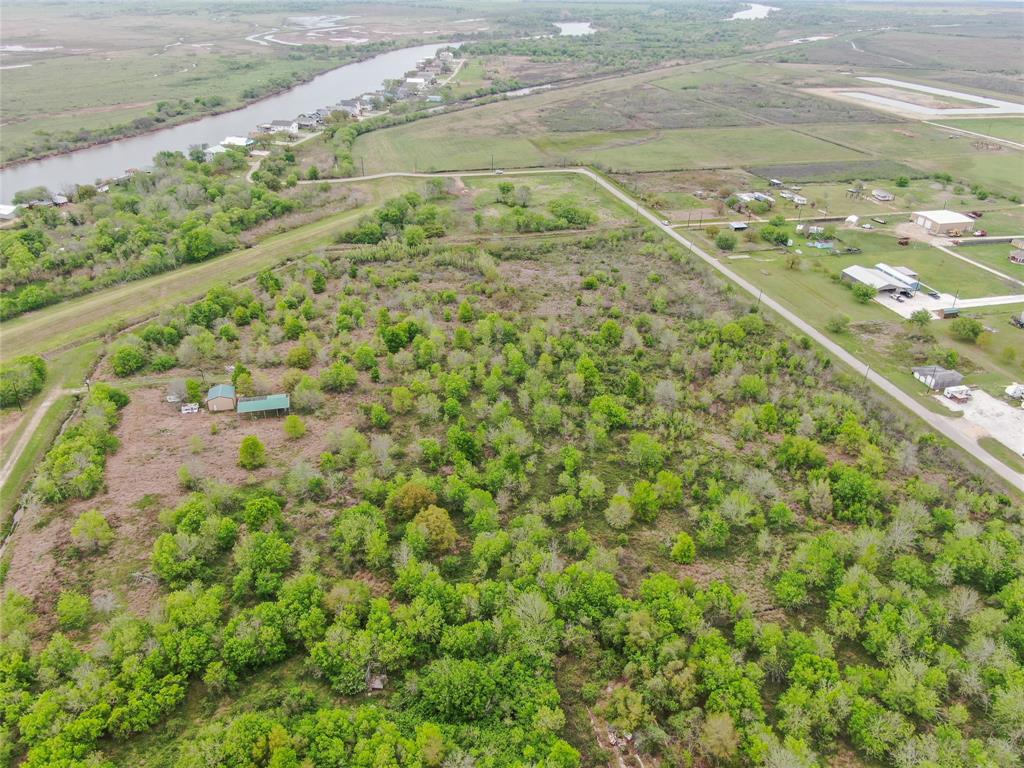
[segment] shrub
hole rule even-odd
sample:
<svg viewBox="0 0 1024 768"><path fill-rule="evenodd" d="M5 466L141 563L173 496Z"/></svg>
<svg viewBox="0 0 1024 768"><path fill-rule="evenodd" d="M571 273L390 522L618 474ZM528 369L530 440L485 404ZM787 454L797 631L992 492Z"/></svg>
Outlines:
<svg viewBox="0 0 1024 768"><path fill-rule="evenodd" d="M983 324L979 321L975 319L966 317L958 317L950 322L950 331L954 337L963 341L971 343L975 343L984 330Z"/></svg>
<svg viewBox="0 0 1024 768"><path fill-rule="evenodd" d="M358 380L358 373L352 365L341 361L337 361L323 371L320 376L320 383L322 390L330 392L337 392L350 390L355 386Z"/></svg>
<svg viewBox="0 0 1024 768"><path fill-rule="evenodd" d="M826 330L835 334L842 334L847 332L849 327L850 319L849 317L843 314L837 314L830 317L826 323Z"/></svg>
<svg viewBox="0 0 1024 768"><path fill-rule="evenodd" d="M114 373L120 377L126 377L142 369L146 364L146 358L142 350L136 346L126 344L115 351L111 358L111 366Z"/></svg>
<svg viewBox="0 0 1024 768"><path fill-rule="evenodd" d="M296 440L302 437L306 432L306 426L302 419L297 415L291 414L284 419L283 426L285 434L289 439Z"/></svg>
<svg viewBox="0 0 1024 768"><path fill-rule="evenodd" d="M873 300L877 295L878 291L874 287L859 283L852 286L852 294L855 300L856 301L861 304L866 304Z"/></svg>
<svg viewBox="0 0 1024 768"><path fill-rule="evenodd" d="M93 509L82 513L71 527L71 536L76 545L85 551L93 551L108 546L114 538L113 532L104 515L98 510Z"/></svg>
<svg viewBox="0 0 1024 768"><path fill-rule="evenodd" d="M720 250L727 251L732 251L736 246L738 241L736 236L730 232L720 232L715 238L714 243Z"/></svg>
<svg viewBox="0 0 1024 768"><path fill-rule="evenodd" d="M62 629L71 630L83 629L89 625L91 608L89 598L84 595L74 591L66 591L61 593L56 605L56 611L59 625Z"/></svg>
<svg viewBox="0 0 1024 768"><path fill-rule="evenodd" d="M696 546L691 536L686 531L682 531L677 534L671 550L671 557L674 562L681 564L688 564L694 561L696 553Z"/></svg>
<svg viewBox="0 0 1024 768"><path fill-rule="evenodd" d="M266 452L264 446L257 436L253 435L249 435L242 439L239 450L239 466L248 470L253 470L265 466L266 462Z"/></svg>

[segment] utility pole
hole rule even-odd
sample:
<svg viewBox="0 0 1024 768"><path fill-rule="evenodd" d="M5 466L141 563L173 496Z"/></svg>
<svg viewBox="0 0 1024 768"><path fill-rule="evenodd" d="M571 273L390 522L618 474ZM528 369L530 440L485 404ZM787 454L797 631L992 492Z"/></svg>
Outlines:
<svg viewBox="0 0 1024 768"><path fill-rule="evenodd" d="M360 159L361 165L361 175L365 176L365 158L361 157Z"/></svg>

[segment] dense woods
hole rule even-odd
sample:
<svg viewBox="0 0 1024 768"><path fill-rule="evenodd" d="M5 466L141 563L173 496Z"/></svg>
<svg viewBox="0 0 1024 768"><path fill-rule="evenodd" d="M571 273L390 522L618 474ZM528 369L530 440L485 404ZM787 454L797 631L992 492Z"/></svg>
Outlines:
<svg viewBox="0 0 1024 768"><path fill-rule="evenodd" d="M127 379L146 369L167 369L200 396L200 378L228 363L240 392L290 391L296 418L281 426L296 446L318 440L315 461L268 451L259 438L239 433L239 464L257 480L232 486L183 466L178 499L159 512L162 532L149 543L149 568L163 589L159 611L141 617L70 588L44 606L11 593L4 599L4 690L7 756L23 755L27 766L120 764L131 740L155 734L193 693L228 710L185 728L168 752L134 752L133 764L194 766L477 765L577 766L600 763L615 748L669 765L718 764L812 766L846 753L891 765L1013 766L1024 743L1021 505L972 481L926 433L917 435L879 406L864 403L824 357L749 310L658 236L617 231L565 241L490 248L409 242L407 216L430 205L421 198L389 202L372 221L397 217L384 244L348 247L260 277L251 290L217 289L195 305L177 307L114 345L109 374ZM117 413L129 403L117 389L95 384L83 416L51 450L33 490L45 504L94 496L103 484L104 457L118 448ZM77 520L71 546L88 568L119 535L97 510ZM250 677L263 670L288 670L271 700L247 700ZM643 253L643 270L622 255Z"/></svg>

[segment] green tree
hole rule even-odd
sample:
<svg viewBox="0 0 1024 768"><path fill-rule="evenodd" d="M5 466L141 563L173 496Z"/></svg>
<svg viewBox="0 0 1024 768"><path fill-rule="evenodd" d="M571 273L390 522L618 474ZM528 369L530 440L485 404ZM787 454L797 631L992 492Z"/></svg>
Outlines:
<svg viewBox="0 0 1024 768"><path fill-rule="evenodd" d="M856 302L863 304L867 304L877 296L878 292L876 288L860 283L858 283L852 286L852 294Z"/></svg>
<svg viewBox="0 0 1024 768"><path fill-rule="evenodd" d="M265 466L266 462L266 452L264 446L257 436L250 435L243 438L239 450L239 458L238 462L241 467L248 470L253 470Z"/></svg>
<svg viewBox="0 0 1024 768"><path fill-rule="evenodd" d="M675 538L671 551L671 556L672 560L680 564L688 564L694 561L696 554L696 547L694 542L690 535L684 531L680 531Z"/></svg>
<svg viewBox="0 0 1024 768"><path fill-rule="evenodd" d="M730 251L734 250L738 242L737 237L731 232L721 232L716 235L714 240L716 247L724 251Z"/></svg>
<svg viewBox="0 0 1024 768"><path fill-rule="evenodd" d="M457 532L447 511L435 505L431 504L415 515L410 525L422 533L431 552L436 555L450 552L457 540Z"/></svg>
<svg viewBox="0 0 1024 768"><path fill-rule="evenodd" d="M963 341L971 343L975 343L984 331L984 325L979 321L975 319L966 317L959 317L952 320L949 325L950 331L954 337Z"/></svg>

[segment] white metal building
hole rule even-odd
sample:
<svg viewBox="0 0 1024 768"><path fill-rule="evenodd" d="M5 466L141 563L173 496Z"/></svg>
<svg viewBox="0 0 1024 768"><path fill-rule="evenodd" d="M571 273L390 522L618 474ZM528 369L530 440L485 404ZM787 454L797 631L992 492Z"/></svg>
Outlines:
<svg viewBox="0 0 1024 768"><path fill-rule="evenodd" d="M913 222L922 227L929 232L936 235L944 235L956 231L968 230L973 226L974 220L967 216L954 211L944 210L933 210L929 211L918 211L913 213Z"/></svg>

